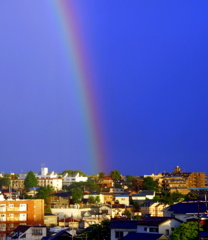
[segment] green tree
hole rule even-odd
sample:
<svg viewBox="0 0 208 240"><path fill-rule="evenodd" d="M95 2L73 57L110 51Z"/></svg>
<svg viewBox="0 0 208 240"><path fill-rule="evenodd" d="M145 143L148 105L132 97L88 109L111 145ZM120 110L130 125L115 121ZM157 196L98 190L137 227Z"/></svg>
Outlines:
<svg viewBox="0 0 208 240"><path fill-rule="evenodd" d="M103 179L106 175L104 172L100 172L98 175L98 177L99 179Z"/></svg>
<svg viewBox="0 0 208 240"><path fill-rule="evenodd" d="M124 213L123 211L123 216L124 214L127 218L131 218L131 212L129 210L125 209Z"/></svg>
<svg viewBox="0 0 208 240"><path fill-rule="evenodd" d="M148 190L152 190L156 191L158 187L157 181L156 183L151 177L146 177L145 179L144 177L143 186L144 184L144 189Z"/></svg>
<svg viewBox="0 0 208 240"><path fill-rule="evenodd" d="M91 180L89 180L85 182L74 182L69 185L70 186L66 186L63 188L69 191L72 191L73 189L78 188L82 189L84 191L96 192L100 192L101 190L100 186L98 184Z"/></svg>
<svg viewBox="0 0 208 240"><path fill-rule="evenodd" d="M49 202L49 199L52 194L53 194L54 190L52 187L48 186L44 187L41 187L38 189L37 190L36 198L39 199L44 199L46 204L50 203Z"/></svg>
<svg viewBox="0 0 208 240"><path fill-rule="evenodd" d="M95 202L95 197L93 196L89 196L88 201L90 203L95 203L96 201Z"/></svg>
<svg viewBox="0 0 208 240"><path fill-rule="evenodd" d="M10 185L11 180L10 177L6 176L5 176L1 178L0 179L0 188L5 187L9 187Z"/></svg>
<svg viewBox="0 0 208 240"><path fill-rule="evenodd" d="M83 193L82 189L80 188L76 188L72 190L72 198L74 203L80 203L82 199L84 194Z"/></svg>
<svg viewBox="0 0 208 240"><path fill-rule="evenodd" d="M110 226L110 221L106 220L104 221L103 221L99 224L94 224L90 225L89 230L85 231L85 229L79 236L84 239L97 240L110 240L110 231L109 224Z"/></svg>
<svg viewBox="0 0 208 240"><path fill-rule="evenodd" d="M38 181L36 177L35 178L35 174L31 171L29 171L24 181L25 190L28 190L29 188L36 187L38 185Z"/></svg>
<svg viewBox="0 0 208 240"><path fill-rule="evenodd" d="M44 199L45 205L45 213L51 213L51 211L49 201L50 196L53 194L54 190L52 187L48 186L44 187L41 187L38 189L37 190L36 198L39 199Z"/></svg>
<svg viewBox="0 0 208 240"><path fill-rule="evenodd" d="M195 240L198 235L198 222L186 222L179 225L179 226L175 228L173 232L172 232L170 236L170 240ZM200 231L202 231L203 230L200 225Z"/></svg>
<svg viewBox="0 0 208 240"><path fill-rule="evenodd" d="M100 196L96 196L95 199L96 203L100 203Z"/></svg>
<svg viewBox="0 0 208 240"><path fill-rule="evenodd" d="M198 199L199 195L197 193L193 192L189 192L185 197L186 200L191 199Z"/></svg>
<svg viewBox="0 0 208 240"><path fill-rule="evenodd" d="M110 176L111 176L113 180L120 180L121 178L121 176L120 171L116 170L114 170L110 172Z"/></svg>

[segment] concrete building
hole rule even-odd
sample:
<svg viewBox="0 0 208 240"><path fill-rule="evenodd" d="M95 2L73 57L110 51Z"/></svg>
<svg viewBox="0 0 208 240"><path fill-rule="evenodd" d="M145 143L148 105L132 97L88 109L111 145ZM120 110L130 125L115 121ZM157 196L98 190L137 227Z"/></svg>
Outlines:
<svg viewBox="0 0 208 240"><path fill-rule="evenodd" d="M39 174L35 174L36 177L38 181L38 186L41 187L49 186L53 188L55 191L62 190L62 177L52 171L53 172L48 172L48 168L41 168L41 172ZM27 175L28 174L20 174L18 179L11 179L11 184L12 188L22 191L24 188L24 181Z"/></svg>
<svg viewBox="0 0 208 240"><path fill-rule="evenodd" d="M5 200L3 195L1 193L0 195L0 238L4 239L6 235L7 235L17 227L17 226L22 225L43 225L44 223L44 200L42 199L20 200L15 200L9 199Z"/></svg>
<svg viewBox="0 0 208 240"><path fill-rule="evenodd" d="M68 186L72 183L77 182L85 182L89 179L88 178L87 176L80 176L80 173L76 173L71 176L68 175L68 173L65 173L62 178L63 178L63 186Z"/></svg>

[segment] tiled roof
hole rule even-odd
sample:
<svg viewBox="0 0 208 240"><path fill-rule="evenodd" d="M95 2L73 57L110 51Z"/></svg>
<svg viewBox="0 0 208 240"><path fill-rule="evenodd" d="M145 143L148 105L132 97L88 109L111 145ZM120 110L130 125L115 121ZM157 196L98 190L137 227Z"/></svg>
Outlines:
<svg viewBox="0 0 208 240"><path fill-rule="evenodd" d="M162 235L163 234L159 234L145 233L130 232L124 237L120 239L125 240L139 240L137 239L144 240L155 240L159 239Z"/></svg>
<svg viewBox="0 0 208 240"><path fill-rule="evenodd" d="M168 206L168 211L171 212L173 212L175 214L179 214L194 213L198 213L198 202L191 202L193 203L187 202L183 202L179 203L172 205L169 207ZM206 206L204 202L202 202L199 205L199 209L201 214L202 213L206 212Z"/></svg>
<svg viewBox="0 0 208 240"><path fill-rule="evenodd" d="M130 220L121 221L117 220L119 221L111 221L109 228L114 229L137 229L137 222L139 221L128 221Z"/></svg>

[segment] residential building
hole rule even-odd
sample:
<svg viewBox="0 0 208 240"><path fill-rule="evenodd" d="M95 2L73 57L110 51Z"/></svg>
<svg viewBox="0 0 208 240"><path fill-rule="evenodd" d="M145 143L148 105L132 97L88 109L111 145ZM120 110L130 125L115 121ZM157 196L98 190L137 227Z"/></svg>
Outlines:
<svg viewBox="0 0 208 240"><path fill-rule="evenodd" d="M206 202L196 202L198 201L192 202L188 202L184 201L170 206L164 209L164 216L169 217L171 216L181 220L182 221L186 222L187 220L187 218L189 218L192 216L198 216L199 213L200 215L206 213L207 209Z"/></svg>
<svg viewBox="0 0 208 240"><path fill-rule="evenodd" d="M65 173L62 178L63 178L63 186L68 186L72 183L77 182L85 182L89 179L88 178L87 176L81 176L80 173L76 173L70 176L69 175L68 173Z"/></svg>
<svg viewBox="0 0 208 240"><path fill-rule="evenodd" d="M164 211L163 213L164 208L168 207L168 205L162 204L157 202L149 201L147 202L146 202L140 206L140 210L143 216L147 216L147 215L155 217L163 217L164 215Z"/></svg>
<svg viewBox="0 0 208 240"><path fill-rule="evenodd" d="M115 195L115 202L119 202L117 203L127 206L129 206L129 195L127 194L121 194L119 195Z"/></svg>
<svg viewBox="0 0 208 240"><path fill-rule="evenodd" d="M176 226L177 227L178 226L183 222L178 219L171 217L148 217L150 218L139 219L137 222L137 232L140 233L162 234L166 236L168 238Z"/></svg>
<svg viewBox="0 0 208 240"><path fill-rule="evenodd" d="M48 227L52 226L56 226L58 222L58 218L57 215L49 213L45 213L44 216L44 225L46 225Z"/></svg>
<svg viewBox="0 0 208 240"><path fill-rule="evenodd" d="M9 200L11 199L5 200L3 196L4 195L0 195L0 233L1 237L5 237L9 233L14 230L17 226L22 225L43 225L44 223L44 200L42 199L18 200L20 199L14 200Z"/></svg>
<svg viewBox="0 0 208 240"><path fill-rule="evenodd" d="M124 240L139 240L137 239L144 240L167 240L170 239L165 236L166 235L160 234L155 234L143 233L133 232L129 232L126 236L121 239Z"/></svg>
<svg viewBox="0 0 208 240"><path fill-rule="evenodd" d="M109 192L112 193L124 193L125 191L123 187L111 187Z"/></svg>
<svg viewBox="0 0 208 240"><path fill-rule="evenodd" d="M202 188L207 186L207 176L205 172L183 172L179 166L178 166L176 167L175 167L173 172L171 173L161 173L162 177L158 182L159 182L160 186L169 191L172 192L176 191L181 193L186 194L188 193L190 188L202 187Z"/></svg>
<svg viewBox="0 0 208 240"><path fill-rule="evenodd" d="M112 220L109 227L111 230L111 240L115 240L120 239L127 235L128 233L132 232L136 232L137 230L137 221L133 221L123 220L114 221Z"/></svg>
<svg viewBox="0 0 208 240"><path fill-rule="evenodd" d="M101 179L100 179L98 184L100 185L102 189L106 189L105 188L107 189L110 188L114 186L114 183L112 177L108 176L105 177Z"/></svg>
<svg viewBox="0 0 208 240"><path fill-rule="evenodd" d="M48 168L41 168L41 172L39 174L35 174L36 177L38 181L38 186L40 187L44 187L48 186L52 187L55 191L62 190L62 177L52 171L53 172L48 172ZM24 188L24 181L27 175L28 174L20 174L19 178L17 179L11 179L11 184L12 188L22 191Z"/></svg>
<svg viewBox="0 0 208 240"><path fill-rule="evenodd" d="M40 225L36 226L20 225L15 229L8 235L7 240L19 239L24 240L30 239L31 240L37 240L41 239L46 236L47 232L46 230L46 226L42 226Z"/></svg>

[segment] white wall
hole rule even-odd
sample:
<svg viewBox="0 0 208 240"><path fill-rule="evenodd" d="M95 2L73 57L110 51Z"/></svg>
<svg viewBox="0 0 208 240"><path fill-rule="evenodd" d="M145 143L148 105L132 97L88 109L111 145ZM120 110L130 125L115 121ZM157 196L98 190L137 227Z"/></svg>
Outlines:
<svg viewBox="0 0 208 240"><path fill-rule="evenodd" d="M125 236L130 232L136 232L136 229L111 229L111 240L116 240L119 238L115 238L115 232L119 231L117 232L123 232L123 238Z"/></svg>

